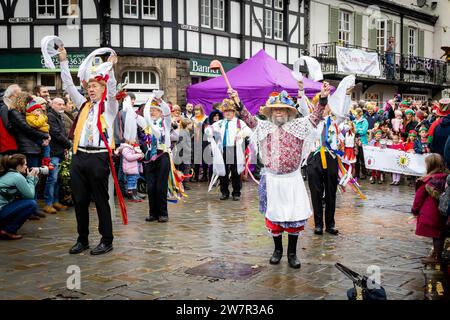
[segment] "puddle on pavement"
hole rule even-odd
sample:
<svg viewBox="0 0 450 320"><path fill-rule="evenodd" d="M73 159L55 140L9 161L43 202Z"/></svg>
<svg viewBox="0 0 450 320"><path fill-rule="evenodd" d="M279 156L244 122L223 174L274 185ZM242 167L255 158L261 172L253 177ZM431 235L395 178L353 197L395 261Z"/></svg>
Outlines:
<svg viewBox="0 0 450 320"><path fill-rule="evenodd" d="M222 279L243 280L249 278L258 273L262 270L262 266L256 266L249 264L237 263L214 260L205 263L193 268L187 269L185 273L198 276L205 276L209 277Z"/></svg>

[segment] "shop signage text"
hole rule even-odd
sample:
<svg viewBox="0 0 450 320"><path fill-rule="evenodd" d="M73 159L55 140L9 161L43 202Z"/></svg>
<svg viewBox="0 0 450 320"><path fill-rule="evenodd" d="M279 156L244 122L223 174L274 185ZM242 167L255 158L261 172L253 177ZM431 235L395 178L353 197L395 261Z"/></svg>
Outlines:
<svg viewBox="0 0 450 320"><path fill-rule="evenodd" d="M202 59L191 59L190 62L190 75L202 76L207 77L217 77L221 76L221 74L219 70L211 70L209 66L211 61L210 60ZM230 70L236 66L236 64L224 62L222 64L226 72Z"/></svg>
<svg viewBox="0 0 450 320"><path fill-rule="evenodd" d="M9 23L28 23L33 22L33 18L31 17L15 17L13 18L9 18Z"/></svg>

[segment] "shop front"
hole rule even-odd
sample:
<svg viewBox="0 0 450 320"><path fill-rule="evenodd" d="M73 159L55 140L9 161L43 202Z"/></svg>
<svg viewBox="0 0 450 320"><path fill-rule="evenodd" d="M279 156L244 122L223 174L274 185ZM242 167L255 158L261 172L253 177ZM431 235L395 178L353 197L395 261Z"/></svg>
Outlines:
<svg viewBox="0 0 450 320"><path fill-rule="evenodd" d="M197 59L191 58L189 61L189 73L191 77L191 84L195 84L206 81L212 78L221 76L220 71L218 70L213 70L209 67L212 60L204 59ZM226 73L229 71L238 65L238 64L226 62L222 62L223 67Z"/></svg>

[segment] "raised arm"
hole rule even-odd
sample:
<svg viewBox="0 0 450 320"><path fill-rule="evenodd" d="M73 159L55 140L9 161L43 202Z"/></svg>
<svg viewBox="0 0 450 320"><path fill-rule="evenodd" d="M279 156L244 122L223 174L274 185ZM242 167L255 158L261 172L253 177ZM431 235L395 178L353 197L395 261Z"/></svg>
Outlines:
<svg viewBox="0 0 450 320"><path fill-rule="evenodd" d="M238 95L237 91L233 90L228 90L228 93L231 99L235 102L237 111L239 112L241 120L243 120L250 128L254 128L257 126L258 120L255 116L252 115L242 103Z"/></svg>
<svg viewBox="0 0 450 320"><path fill-rule="evenodd" d="M320 95L319 102L317 106L315 106L313 111L308 118L314 127L318 127L317 126L322 119L323 121L323 115L326 105L327 107L328 101L328 97L330 93L330 86L327 82L323 81L322 87Z"/></svg>
<svg viewBox="0 0 450 320"><path fill-rule="evenodd" d="M80 109L81 105L87 100L78 90L75 86L69 69L69 63L67 59L67 53L63 46L58 49L59 53L60 51L59 56L61 72L61 77L63 84L64 89L69 95L77 108Z"/></svg>
<svg viewBox="0 0 450 320"><path fill-rule="evenodd" d="M119 104L116 98L117 90L117 82L114 74L114 70L112 69L108 72L109 78L107 82L107 103L108 101L107 107L104 111L109 114L113 119L115 118L118 112L119 108ZM116 55L112 55L108 58L108 62L112 62L113 66L117 63L118 59Z"/></svg>
<svg viewBox="0 0 450 320"><path fill-rule="evenodd" d="M165 130L165 142L164 142L166 146L170 146L171 136L171 126L172 124L170 107L168 106L169 105L162 100L161 101L160 105L162 110Z"/></svg>

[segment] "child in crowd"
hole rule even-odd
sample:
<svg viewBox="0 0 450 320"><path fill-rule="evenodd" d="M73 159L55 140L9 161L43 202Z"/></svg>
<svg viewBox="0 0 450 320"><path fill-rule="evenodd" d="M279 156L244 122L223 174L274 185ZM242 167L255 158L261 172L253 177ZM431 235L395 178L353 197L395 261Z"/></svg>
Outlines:
<svg viewBox="0 0 450 320"><path fill-rule="evenodd" d="M381 143L382 131L379 129L377 129L374 134L374 138L370 141L369 145L372 146L381 148L382 147ZM372 170L371 175L371 184L375 184L378 180L378 184L382 184L381 176L381 172L377 170Z"/></svg>
<svg viewBox="0 0 450 320"><path fill-rule="evenodd" d="M423 154L430 153L430 147L429 142L428 129L425 127L421 127L419 130L419 138L415 140L414 149L415 153L419 154Z"/></svg>
<svg viewBox="0 0 450 320"><path fill-rule="evenodd" d="M353 165L356 161L356 151L355 153L356 146L355 142L356 130L353 121L348 121L345 126L347 130L346 130L344 138L344 157L343 157L345 164L345 168L347 171L350 167L350 165L354 166ZM354 168L351 170L354 171ZM352 172L353 176L354 172Z"/></svg>
<svg viewBox="0 0 450 320"><path fill-rule="evenodd" d="M400 133L403 129L403 115L401 110L395 110L394 115L395 113L395 118L391 120L392 129L394 133Z"/></svg>
<svg viewBox="0 0 450 320"><path fill-rule="evenodd" d="M417 135L417 134L415 130L410 130L406 141L404 147L404 151L411 153L415 153L414 148L415 143Z"/></svg>
<svg viewBox="0 0 450 320"><path fill-rule="evenodd" d="M179 139L173 151L174 158L174 162L177 166L177 169L185 175L191 175L191 163L192 143L193 127L193 123L189 118L184 118L180 121L179 134ZM190 190L186 183L186 179L182 182L185 190Z"/></svg>
<svg viewBox="0 0 450 320"><path fill-rule="evenodd" d="M401 140L400 138L400 134L398 133L394 133L392 137L392 144L387 147L395 150L404 151L404 145ZM392 173L392 180L391 185L399 185L400 183L401 178L401 174L397 173Z"/></svg>
<svg viewBox="0 0 450 320"><path fill-rule="evenodd" d="M117 154L122 153L122 166L125 176L126 174L127 190L127 197L133 202L142 202L142 198L138 194L137 189L137 185L140 174L142 171L142 164L138 161L143 159L144 155L142 151L136 141L128 141L128 139L125 143L121 143L120 147L116 151Z"/></svg>
<svg viewBox="0 0 450 320"><path fill-rule="evenodd" d="M29 126L36 129L40 131L48 134L50 128L48 123L48 119L44 112L44 107L40 104L32 97L28 97L26 109L26 121ZM41 148L43 155L42 162L42 166L48 166L49 170L53 170L55 166L51 163L50 154L50 146L48 145L46 146L42 146ZM42 145L42 141L35 142L39 145Z"/></svg>
<svg viewBox="0 0 450 320"><path fill-rule="evenodd" d="M446 217L440 213L438 208L439 196L444 192L447 174L444 173L445 169L443 158L438 154L433 153L426 157L425 162L427 172L425 176L417 180L415 197L411 212L417 217L416 234L420 236L429 237L433 239L433 251L431 255L421 260L424 264L440 263L445 239L445 223Z"/></svg>

